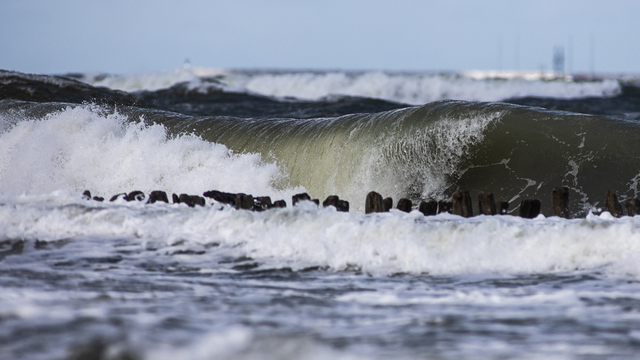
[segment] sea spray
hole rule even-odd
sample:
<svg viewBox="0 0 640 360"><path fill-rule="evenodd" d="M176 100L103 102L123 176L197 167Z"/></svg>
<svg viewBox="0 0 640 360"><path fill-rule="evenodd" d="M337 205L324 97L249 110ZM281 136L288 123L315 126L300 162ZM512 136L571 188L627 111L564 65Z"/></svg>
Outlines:
<svg viewBox="0 0 640 360"><path fill-rule="evenodd" d="M116 111L112 112L94 106L77 106L54 112L41 119L23 119L17 122L0 116L0 122L15 122L0 134L0 192L12 194L39 194L61 189L78 192L89 189L96 195L107 196L136 189L145 191L160 190L179 193L184 192L200 193L213 189L218 189L287 198L303 188L274 189L273 184L282 181L285 176L274 163L264 162L259 154L235 154L224 145L209 143L192 134L170 136L163 125L145 123L143 116L137 121Z"/></svg>

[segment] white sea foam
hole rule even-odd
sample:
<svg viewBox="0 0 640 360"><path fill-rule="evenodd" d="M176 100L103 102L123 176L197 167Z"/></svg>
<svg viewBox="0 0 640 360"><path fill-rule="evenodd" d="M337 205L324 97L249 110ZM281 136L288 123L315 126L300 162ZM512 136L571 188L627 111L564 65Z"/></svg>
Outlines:
<svg viewBox="0 0 640 360"><path fill-rule="evenodd" d="M498 101L510 98L530 96L565 98L575 98L591 96L611 96L620 93L620 84L614 80L608 80L578 83L561 79L550 81L539 79L530 80L524 77L502 78L476 78L462 74L397 74L381 72L368 72L360 74L350 74L342 72L331 72L329 73L305 73L261 74L235 80L234 85L259 93L276 96L290 96L309 99L315 99L336 94L377 98L417 105L444 99L479 101Z"/></svg>
<svg viewBox="0 0 640 360"><path fill-rule="evenodd" d="M200 77L219 76L229 89L244 90L271 96L310 99L318 99L334 95L360 96L383 99L416 105L446 99L477 101L498 101L510 98L530 96L568 98L613 96L621 92L619 81L609 79L585 82L573 82L570 77L551 77L547 74L531 73L495 73L479 72L447 73L396 73L377 71L356 73L339 71L325 72L248 72L217 69L183 67L171 72L161 72L114 76L103 78L85 77L85 81L97 86L103 86L124 91L155 90L166 88L181 82L187 82L194 88L211 86L200 81Z"/></svg>
<svg viewBox="0 0 640 360"><path fill-rule="evenodd" d="M165 72L158 72L140 73L128 75L113 75L101 76L90 74L84 76L83 81L95 86L102 86L112 89L126 91L130 92L144 90L153 91L170 87L179 83L187 82L195 86L208 86L199 81L203 77L212 77L226 74L226 71L221 69L199 68L194 68L190 66L184 66L173 71Z"/></svg>
<svg viewBox="0 0 640 360"><path fill-rule="evenodd" d="M332 208L319 209L312 202L304 202L293 208L273 210L261 213L209 207L192 209L182 205L146 205L139 203L103 203L83 201L89 208L77 207L78 198L58 196L54 206L51 198L38 197L2 198L3 203L13 202L12 206L0 206L0 239L37 239L44 241L72 238L105 237L139 239L141 246L149 241L160 244L156 253L150 253L154 258L165 253L164 247L187 242L185 246L200 249L208 244L216 243L235 252L236 256L249 256L267 268L290 267L294 270L312 266L327 267L332 270L357 269L376 275L401 273L445 275L452 274L519 274L568 272L577 270L596 271L616 277L640 278L640 266L636 260L640 254L640 217L614 218L607 214L572 220L539 217L533 220L510 216L480 216L468 219L449 214L427 217L416 211L407 214L393 209L391 213L371 215L341 213ZM184 265L196 260L202 272L218 271L215 251L207 255L183 258Z"/></svg>
<svg viewBox="0 0 640 360"><path fill-rule="evenodd" d="M103 114L100 109L83 106L63 110L49 115L42 120L23 120L12 126L0 126L4 131L0 133L0 192L8 194L43 194L58 190L81 192L85 189L93 190L96 195L109 196L120 192L161 190L179 193L183 192L200 194L205 191L214 189L233 192L244 192L256 195L289 196L291 192L303 189L276 190L273 185L284 178L276 164L264 162L258 154L234 154L223 145L206 142L193 135L170 136L162 125L146 125L143 120L130 122L128 118L117 113ZM13 123L8 119L0 117L0 122Z"/></svg>
<svg viewBox="0 0 640 360"><path fill-rule="evenodd" d="M123 91L155 90L166 88L182 82L188 82L192 88L208 88L211 84L202 82L201 77L218 76L229 91L248 91L270 96L309 99L318 99L335 95L344 95L376 98L416 105L447 99L475 101L498 101L511 98L531 96L561 98L602 97L613 96L621 92L619 81L611 79L582 82L573 82L570 76L558 77L553 74L533 72L512 73L508 72L485 72L471 71L459 73L397 73L380 71L358 72L333 71L325 72L311 72L287 71L273 72L266 71L254 72L232 70L201 68L194 68L187 66L168 72L159 72L128 75L111 75L104 77L85 76L84 81L96 86L102 86Z"/></svg>

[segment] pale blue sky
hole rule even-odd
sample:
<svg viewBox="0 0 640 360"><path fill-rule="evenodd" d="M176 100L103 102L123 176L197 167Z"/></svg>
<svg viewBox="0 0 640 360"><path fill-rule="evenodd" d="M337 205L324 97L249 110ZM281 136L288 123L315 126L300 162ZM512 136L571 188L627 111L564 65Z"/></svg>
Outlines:
<svg viewBox="0 0 640 360"><path fill-rule="evenodd" d="M551 69L554 46L564 46L566 53L566 69L576 72L590 72L593 66L597 72L640 73L640 0L547 0L541 1L495 0L438 1L392 0L324 0L320 1L290 0L177 1L161 0L147 1L125 0L101 1L71 0L0 0L0 69L39 73L87 72L134 73L171 70L181 66L187 57L194 66L237 68L285 68L416 70L479 70L502 69L530 70Z"/></svg>

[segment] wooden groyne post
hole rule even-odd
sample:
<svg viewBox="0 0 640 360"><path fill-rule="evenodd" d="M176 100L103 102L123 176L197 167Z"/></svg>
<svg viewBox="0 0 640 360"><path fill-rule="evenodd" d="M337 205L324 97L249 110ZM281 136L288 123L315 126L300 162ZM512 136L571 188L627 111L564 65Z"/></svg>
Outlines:
<svg viewBox="0 0 640 360"><path fill-rule="evenodd" d="M452 197L453 209L453 213L465 217L472 217L473 215L471 198L468 191L461 191L459 190L454 193Z"/></svg>
<svg viewBox="0 0 640 360"><path fill-rule="evenodd" d="M569 187L563 187L557 188L557 187L552 190L552 204L553 216L557 216L565 218L569 218L569 212L568 208L569 200Z"/></svg>
<svg viewBox="0 0 640 360"><path fill-rule="evenodd" d="M381 195L374 191L372 191L367 194L365 204L365 214L377 212L385 212L385 208L383 203L383 199Z"/></svg>
<svg viewBox="0 0 640 360"><path fill-rule="evenodd" d="M537 199L525 199L522 200L519 213L520 217L531 219L535 218L540 214L541 208L541 201Z"/></svg>
<svg viewBox="0 0 640 360"><path fill-rule="evenodd" d="M497 212L496 205L493 193L486 193L481 191L478 195L479 214L490 215L496 215Z"/></svg>
<svg viewBox="0 0 640 360"><path fill-rule="evenodd" d="M627 214L628 216L632 216L639 215L640 213L640 200L636 198L637 199L629 199L625 200L625 206L627 210Z"/></svg>
<svg viewBox="0 0 640 360"><path fill-rule="evenodd" d="M618 218L622 216L622 208L618 200L617 195L609 191L607 191L605 197L605 199L604 210L609 212L614 217Z"/></svg>
<svg viewBox="0 0 640 360"><path fill-rule="evenodd" d="M412 204L411 200L404 198L403 198L399 200L397 205L397 209L404 212L411 212L412 208Z"/></svg>
<svg viewBox="0 0 640 360"><path fill-rule="evenodd" d="M436 215L438 211L438 202L434 200L431 200L427 202L424 201L420 202L418 210L421 212L426 216Z"/></svg>

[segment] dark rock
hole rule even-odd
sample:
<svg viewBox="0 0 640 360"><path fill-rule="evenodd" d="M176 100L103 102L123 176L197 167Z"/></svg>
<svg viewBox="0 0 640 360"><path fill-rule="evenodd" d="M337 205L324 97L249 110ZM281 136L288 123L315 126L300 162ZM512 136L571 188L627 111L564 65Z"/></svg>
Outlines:
<svg viewBox="0 0 640 360"><path fill-rule="evenodd" d="M440 200L438 203L438 214L441 213L453 213L453 203L450 201L446 201Z"/></svg>
<svg viewBox="0 0 640 360"><path fill-rule="evenodd" d="M473 217L472 207L472 203L471 198L468 191L456 191L452 197L453 209L453 213L465 217Z"/></svg>
<svg viewBox="0 0 640 360"><path fill-rule="evenodd" d="M278 200L273 203L273 207L278 208L286 208L286 201L284 200Z"/></svg>
<svg viewBox="0 0 640 360"><path fill-rule="evenodd" d="M148 203L154 203L160 201L167 203L169 202L168 199L166 192L157 190L150 192Z"/></svg>
<svg viewBox="0 0 640 360"><path fill-rule="evenodd" d="M496 209L498 214L503 215L507 214L508 212L509 206L509 202L507 201L498 201L496 204Z"/></svg>
<svg viewBox="0 0 640 360"><path fill-rule="evenodd" d="M434 200L431 200L427 202L423 201L420 202L418 210L424 214L426 216L436 215L438 212L438 202Z"/></svg>
<svg viewBox="0 0 640 360"><path fill-rule="evenodd" d="M485 193L481 191L478 195L479 214L490 215L496 215L497 211L493 193Z"/></svg>
<svg viewBox="0 0 640 360"><path fill-rule="evenodd" d="M398 210L405 212L411 212L412 208L412 204L411 200L405 198L401 198L398 202L397 207Z"/></svg>
<svg viewBox="0 0 640 360"><path fill-rule="evenodd" d="M137 191L137 190L129 193L125 198L125 200L130 201L143 201L145 198L145 194L141 191Z"/></svg>
<svg viewBox="0 0 640 360"><path fill-rule="evenodd" d="M627 199L625 202L625 206L627 210L627 215L630 216L635 216L639 214L640 212L640 200L638 199Z"/></svg>
<svg viewBox="0 0 640 360"><path fill-rule="evenodd" d="M172 195L172 200L174 204L178 204L180 203L180 199L179 196L174 193Z"/></svg>
<svg viewBox="0 0 640 360"><path fill-rule="evenodd" d="M221 192L216 190L213 190L203 193L203 196L210 198L218 202L231 205L231 206L235 206L236 204L236 195L235 193L231 193Z"/></svg>
<svg viewBox="0 0 640 360"><path fill-rule="evenodd" d="M104 198L102 197L94 196L93 199L94 201L103 202L104 200Z"/></svg>
<svg viewBox="0 0 640 360"><path fill-rule="evenodd" d="M366 196L365 209L366 214L377 212L384 212L385 210L382 197L379 193L372 191Z"/></svg>
<svg viewBox="0 0 640 360"><path fill-rule="evenodd" d="M84 199L89 200L92 198L91 193L89 190L85 190L82 195Z"/></svg>
<svg viewBox="0 0 640 360"><path fill-rule="evenodd" d="M568 207L569 197L569 187L562 187L560 188L554 188L552 191L552 204L553 216L557 216L565 218L569 218L569 211Z"/></svg>
<svg viewBox="0 0 640 360"><path fill-rule="evenodd" d="M320 206L320 202L319 199L313 199L310 201L314 203L318 206Z"/></svg>
<svg viewBox="0 0 640 360"><path fill-rule="evenodd" d="M536 217L540 214L541 206L541 201L537 199L525 199L522 200L519 213L520 217L532 219Z"/></svg>
<svg viewBox="0 0 640 360"><path fill-rule="evenodd" d="M606 193L604 210L610 212L612 216L617 217L617 218L622 216L622 208L618 200L617 195L609 191L606 192Z"/></svg>
<svg viewBox="0 0 640 360"><path fill-rule="evenodd" d="M237 194L236 195L235 205L236 209L238 209L253 210L254 206L254 202L253 197L254 196L241 193Z"/></svg>
<svg viewBox="0 0 640 360"><path fill-rule="evenodd" d="M384 212L387 212L393 208L393 201L391 197L388 197L383 199L383 208Z"/></svg>
<svg viewBox="0 0 640 360"><path fill-rule="evenodd" d="M273 205L269 196L260 196L262 197L258 197L254 198L254 210L259 211L263 211L269 209L273 207Z"/></svg>
<svg viewBox="0 0 640 360"><path fill-rule="evenodd" d="M311 201L311 197L306 193L301 193L292 196L292 203L294 206L300 201L306 200Z"/></svg>

